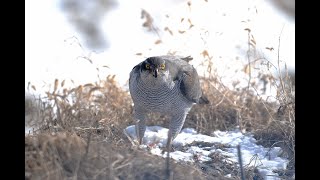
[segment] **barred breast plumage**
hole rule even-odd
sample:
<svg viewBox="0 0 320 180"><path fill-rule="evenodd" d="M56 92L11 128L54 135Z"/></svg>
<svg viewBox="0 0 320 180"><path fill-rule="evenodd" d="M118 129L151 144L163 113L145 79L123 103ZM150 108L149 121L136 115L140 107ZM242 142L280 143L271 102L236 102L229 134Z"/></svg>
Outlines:
<svg viewBox="0 0 320 180"><path fill-rule="evenodd" d="M130 86L130 92L135 105L145 109L146 111L151 112L167 113L175 109L183 109L191 106L192 102L188 101L181 93L179 88L180 84L179 81L173 82L171 84L164 81L160 86L155 86L151 83L145 83L139 79L138 74L132 74L131 78L136 79L135 82L131 81Z"/></svg>
<svg viewBox="0 0 320 180"><path fill-rule="evenodd" d="M167 145L169 146L172 141L179 133L184 123L187 114L194 103L208 103L207 99L203 97L197 72L194 67L187 63L183 58L175 56L156 56L154 57L150 57L135 66L130 73L129 84L130 93L134 103L134 117L137 121L136 130L136 134L139 142L141 145L144 134L146 128L145 121L146 114L150 112L158 112L167 115L172 118L170 120Z"/></svg>

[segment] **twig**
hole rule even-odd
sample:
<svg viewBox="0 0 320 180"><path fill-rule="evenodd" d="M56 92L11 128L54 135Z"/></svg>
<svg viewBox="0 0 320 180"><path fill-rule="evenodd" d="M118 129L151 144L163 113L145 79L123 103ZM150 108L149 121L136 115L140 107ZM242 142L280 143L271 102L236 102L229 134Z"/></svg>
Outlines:
<svg viewBox="0 0 320 180"><path fill-rule="evenodd" d="M248 48L247 55L248 65L249 73L248 86L248 90L250 88L251 74L251 65L249 53L250 53L250 31L248 31Z"/></svg>
<svg viewBox="0 0 320 180"><path fill-rule="evenodd" d="M263 57L262 58L258 58L252 61L249 61L249 63L253 63L261 60L262 61L266 61L272 65L276 70L278 68L270 61ZM248 63L247 65L249 65Z"/></svg>
<svg viewBox="0 0 320 180"><path fill-rule="evenodd" d="M280 45L282 32L284 27L282 27L279 37L278 51L277 55L278 71L280 79L280 83L282 90L285 95L286 98L287 96L284 85L282 76L281 72L280 63Z"/></svg>
<svg viewBox="0 0 320 180"><path fill-rule="evenodd" d="M275 120L272 115L264 101L261 101L268 113L270 117L273 121ZM252 88L255 90L255 91L258 97L262 99L262 98L255 87Z"/></svg>
<svg viewBox="0 0 320 180"><path fill-rule="evenodd" d="M241 180L245 180L244 175L243 169L243 165L241 153L240 145L237 145L237 149L238 155L239 164L240 168Z"/></svg>
<svg viewBox="0 0 320 180"><path fill-rule="evenodd" d="M170 179L170 172L171 174L170 169L170 154L169 156L170 152L167 152L166 163L166 168L165 172L166 178L168 180Z"/></svg>
<svg viewBox="0 0 320 180"><path fill-rule="evenodd" d="M78 179L78 176L79 170L82 165L85 161L88 155L89 151L89 147L90 145L92 132L90 132L87 138L87 144L85 153L82 157L77 165L73 178L76 180Z"/></svg>
<svg viewBox="0 0 320 180"><path fill-rule="evenodd" d="M92 127L75 127L75 130L79 130L83 131L90 130L102 130L105 128L101 127L96 127L98 128Z"/></svg>
<svg viewBox="0 0 320 180"><path fill-rule="evenodd" d="M134 140L132 140L132 139L127 133L125 129L123 131L126 136L129 140L131 142L132 146L135 146Z"/></svg>
<svg viewBox="0 0 320 180"><path fill-rule="evenodd" d="M173 179L172 175L171 177L172 173L172 172L170 168L170 153L172 146L172 139L170 129L168 132L168 139L166 147L167 149L166 165L165 173L166 179L169 180Z"/></svg>
<svg viewBox="0 0 320 180"><path fill-rule="evenodd" d="M226 96L228 93L228 91L224 92L226 93L220 92L220 90L216 88L212 82L208 82L223 96L223 97L221 101L221 102L217 103L219 104L214 106L216 107L225 99L231 104L233 104L235 103Z"/></svg>

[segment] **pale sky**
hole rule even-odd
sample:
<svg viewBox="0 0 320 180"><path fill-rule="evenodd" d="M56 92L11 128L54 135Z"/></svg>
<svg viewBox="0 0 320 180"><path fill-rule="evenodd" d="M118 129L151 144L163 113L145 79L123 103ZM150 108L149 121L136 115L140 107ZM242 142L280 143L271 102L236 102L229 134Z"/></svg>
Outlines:
<svg viewBox="0 0 320 180"><path fill-rule="evenodd" d="M77 37L82 45L84 41L68 23L64 15L59 10L57 1L32 0L26 2L26 26L25 33L26 41L25 86L30 82L37 87L38 94L48 90L48 86L53 83L55 78L62 80L72 80L77 84L87 83L97 81L97 67L100 71L99 75L103 78L108 74L116 74L120 84L124 85L129 78L129 74L134 65L149 56L166 54L171 50L177 51L178 55L190 55L194 57L193 65L197 67L198 63L197 59L201 59L201 53L205 48L214 59L214 65L221 75L233 80L242 76L231 74L234 69L241 68L246 59L243 49L247 43L247 32L244 28L250 28L256 41L256 48L273 63L277 64L277 56L278 38L282 30L281 39L280 59L293 69L295 65L295 24L275 10L266 1L256 0L228 0L220 1L216 0L202 1L192 1L191 10L187 6L186 2L181 0L172 1L168 0L139 0L131 1L119 0L117 8L108 13L103 21L103 25L110 47L103 52L95 53L87 49L81 49L73 37ZM229 132L230 140L241 143L249 148L243 150L248 154L243 155L246 163L255 154L248 149L253 147L261 153L261 158L268 149L256 145L251 137L234 132ZM161 30L160 35L163 43L157 45L153 43L158 39L156 34L148 33L141 27L144 20L140 19L142 7L153 16L155 24ZM287 161L278 157L279 149L273 149L274 155L271 160L263 159L265 167L262 171L272 174L271 167L286 166ZM201 154L216 151L213 147L209 150L195 150L190 148L183 158L188 158L195 152ZM197 134L193 132L189 133L185 131L178 136L176 142L183 142L184 134L189 136ZM93 65L83 59L78 56L89 56L93 61ZM173 36L162 30L167 26L174 32ZM195 26L188 31L188 18ZM227 132L219 132L220 138L228 136ZM231 155L235 153L231 149L224 154ZM274 47L274 51L265 50L265 47ZM165 141L158 134L150 135ZM178 30L185 30L185 34L180 34ZM134 55L143 52L142 56ZM105 65L111 69L102 67ZM181 22L182 17L186 20ZM241 60L236 61L237 57ZM206 137L209 139L214 137Z"/></svg>
<svg viewBox="0 0 320 180"><path fill-rule="evenodd" d="M281 39L280 59L293 69L295 65L295 28L294 21L290 21L275 10L266 1L254 0L238 1L240 0L210 1L191 1L191 10L183 0L169 1L153 1L143 0L129 1L119 0L117 7L106 15L102 25L110 46L104 51L95 53L85 48L84 41L74 28L69 25L64 15L60 11L56 1L47 1L35 0L26 2L26 37L26 77L25 81L26 87L29 81L36 86L38 90L47 90L47 86L53 83L54 78L72 80L77 84L97 81L97 67L101 78L109 74L116 74L120 84L125 84L134 65L150 56L167 54L168 52L176 51L178 55L190 55L194 57L193 65L197 66L200 62L196 60L201 58L201 53L205 48L216 62L215 66L223 76L235 77L229 73L234 68L241 68L246 60L245 53L247 41L247 32L244 28L250 28L256 42L256 48L272 62L277 64L277 56L278 38L282 30ZM156 45L154 42L160 38L154 33L147 33L142 26L144 20L140 18L142 8L149 12L154 19L155 24L160 30L161 43ZM79 56L89 56L93 61L93 65L86 60L79 58ZM162 29L168 27L174 32L173 36ZM84 48L82 50L72 37L76 37ZM190 31L188 19L195 25ZM275 50L271 51L264 49L272 46ZM180 30L186 30L183 34L177 32ZM143 52L142 56L134 55ZM102 67L107 65L110 69ZM236 61L237 57L241 61ZM182 17L186 20L181 21Z"/></svg>

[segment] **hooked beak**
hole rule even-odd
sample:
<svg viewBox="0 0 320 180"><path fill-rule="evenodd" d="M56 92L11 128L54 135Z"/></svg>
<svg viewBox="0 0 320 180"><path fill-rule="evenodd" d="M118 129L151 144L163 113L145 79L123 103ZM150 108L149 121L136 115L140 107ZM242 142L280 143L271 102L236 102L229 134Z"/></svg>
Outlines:
<svg viewBox="0 0 320 180"><path fill-rule="evenodd" d="M158 75L158 70L159 72L158 68L154 68L153 71L153 75L156 79Z"/></svg>

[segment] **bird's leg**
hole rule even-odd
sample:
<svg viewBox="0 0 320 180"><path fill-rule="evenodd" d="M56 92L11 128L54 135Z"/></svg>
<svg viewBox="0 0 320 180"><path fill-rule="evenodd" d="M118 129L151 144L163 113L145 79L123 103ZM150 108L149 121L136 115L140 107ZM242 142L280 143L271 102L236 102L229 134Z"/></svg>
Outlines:
<svg viewBox="0 0 320 180"><path fill-rule="evenodd" d="M173 141L177 136L180 132L182 128L185 121L185 120L187 113L185 112L180 112L182 113L178 113L172 117L172 118L169 125L169 130L170 134L167 136L170 136L170 141ZM168 140L169 142L169 139Z"/></svg>
<svg viewBox="0 0 320 180"><path fill-rule="evenodd" d="M145 120L145 114L144 116L143 111L138 110L140 109L135 109L134 116L136 120L135 130L137 139L139 144L140 145L141 145L143 141L142 140L146 129Z"/></svg>
<svg viewBox="0 0 320 180"><path fill-rule="evenodd" d="M170 164L170 154L172 147L172 141L174 140L181 130L181 129L183 126L187 114L186 112L183 112L179 113L175 114L177 115L172 116L169 126L168 136L166 148L167 152L166 163L166 170L165 172L167 179L170 179L171 175Z"/></svg>
<svg viewBox="0 0 320 180"><path fill-rule="evenodd" d="M183 126L187 113L183 112L179 113L177 113L177 115L172 116L169 126L168 136L166 148L167 152L170 152L172 148L172 141L174 140L181 130L181 129Z"/></svg>
<svg viewBox="0 0 320 180"><path fill-rule="evenodd" d="M172 146L172 141L173 139L171 134L171 130L169 129L167 138L167 142L166 147L162 150L162 154L164 154L166 150L168 153L167 155L169 156L169 152L171 152Z"/></svg>
<svg viewBox="0 0 320 180"><path fill-rule="evenodd" d="M169 155L170 150L171 152L172 144L172 139L173 141L172 136L170 130L168 132L168 137L167 142L166 149Z"/></svg>
<svg viewBox="0 0 320 180"><path fill-rule="evenodd" d="M137 139L140 146L142 144L142 140L146 129L145 122L144 118L143 120L138 120L137 119L135 128Z"/></svg>

